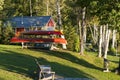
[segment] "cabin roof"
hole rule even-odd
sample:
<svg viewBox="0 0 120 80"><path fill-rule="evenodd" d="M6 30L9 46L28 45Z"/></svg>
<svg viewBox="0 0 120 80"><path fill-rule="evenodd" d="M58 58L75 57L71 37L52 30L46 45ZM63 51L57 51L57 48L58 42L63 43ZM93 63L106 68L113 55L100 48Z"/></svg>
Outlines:
<svg viewBox="0 0 120 80"><path fill-rule="evenodd" d="M22 16L16 16L18 17L14 17L10 19L10 21L12 24L12 26L17 27L27 27L25 28L33 26L37 27L41 27L46 25L49 21L51 18L51 16L31 16L33 17L28 16L24 16L20 17Z"/></svg>

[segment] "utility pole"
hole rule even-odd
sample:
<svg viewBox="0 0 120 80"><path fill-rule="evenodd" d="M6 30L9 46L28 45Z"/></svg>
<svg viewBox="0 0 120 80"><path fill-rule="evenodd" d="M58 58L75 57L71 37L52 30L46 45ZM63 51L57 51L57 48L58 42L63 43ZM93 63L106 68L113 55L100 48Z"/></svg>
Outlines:
<svg viewBox="0 0 120 80"><path fill-rule="evenodd" d="M29 1L30 7L30 15L32 18L32 11L31 0Z"/></svg>
<svg viewBox="0 0 120 80"><path fill-rule="evenodd" d="M61 16L60 9L60 3L59 5L60 0L57 0L56 3L57 7L57 11L58 23L59 30L63 29L62 28Z"/></svg>

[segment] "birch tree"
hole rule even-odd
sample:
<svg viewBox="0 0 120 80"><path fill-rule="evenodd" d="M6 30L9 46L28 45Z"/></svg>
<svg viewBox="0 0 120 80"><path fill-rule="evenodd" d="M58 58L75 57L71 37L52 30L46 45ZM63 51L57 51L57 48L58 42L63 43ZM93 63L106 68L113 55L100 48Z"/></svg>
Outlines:
<svg viewBox="0 0 120 80"><path fill-rule="evenodd" d="M87 26L91 29L90 30L93 42L93 45L98 45L98 41L99 31L98 32L99 26L98 28L99 24L99 18L97 16L93 16L88 23L89 25Z"/></svg>
<svg viewBox="0 0 120 80"><path fill-rule="evenodd" d="M98 57L102 57L102 26L100 26L100 30L99 39L99 50Z"/></svg>
<svg viewBox="0 0 120 80"><path fill-rule="evenodd" d="M111 30L107 30L106 33L105 45L104 58L107 58L107 54L109 45L109 42Z"/></svg>
<svg viewBox="0 0 120 80"><path fill-rule="evenodd" d="M105 50L106 42L105 42L107 34L106 35L107 29L108 29L106 25L103 25L103 27L102 31L103 29L102 34L102 51L104 54Z"/></svg>
<svg viewBox="0 0 120 80"><path fill-rule="evenodd" d="M109 46L109 43L111 31L112 30L108 29L108 25L103 25L105 26L100 26L100 30L99 41L99 50L98 57L102 57L104 54L104 58L107 58L107 54Z"/></svg>
<svg viewBox="0 0 120 80"><path fill-rule="evenodd" d="M112 48L115 48L116 36L116 32L118 31L114 30L112 32Z"/></svg>

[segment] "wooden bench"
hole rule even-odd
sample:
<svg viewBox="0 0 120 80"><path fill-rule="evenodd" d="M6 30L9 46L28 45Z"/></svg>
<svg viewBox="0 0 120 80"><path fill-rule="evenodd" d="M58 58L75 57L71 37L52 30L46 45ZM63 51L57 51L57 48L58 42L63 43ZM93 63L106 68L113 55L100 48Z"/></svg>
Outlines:
<svg viewBox="0 0 120 80"><path fill-rule="evenodd" d="M38 61L37 60L36 58L35 61L38 67L37 73L38 77L38 80L54 80L55 72L51 71L51 67L47 65L40 65Z"/></svg>

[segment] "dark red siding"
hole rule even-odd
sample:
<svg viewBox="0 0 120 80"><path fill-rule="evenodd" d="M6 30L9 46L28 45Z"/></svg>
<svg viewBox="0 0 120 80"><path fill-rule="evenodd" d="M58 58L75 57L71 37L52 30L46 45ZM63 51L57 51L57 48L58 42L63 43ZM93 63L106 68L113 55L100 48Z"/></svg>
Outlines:
<svg viewBox="0 0 120 80"><path fill-rule="evenodd" d="M24 31L24 28L16 28L16 32L15 35L16 37L20 35L20 33Z"/></svg>

